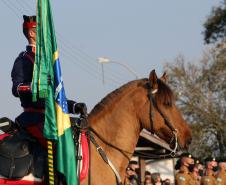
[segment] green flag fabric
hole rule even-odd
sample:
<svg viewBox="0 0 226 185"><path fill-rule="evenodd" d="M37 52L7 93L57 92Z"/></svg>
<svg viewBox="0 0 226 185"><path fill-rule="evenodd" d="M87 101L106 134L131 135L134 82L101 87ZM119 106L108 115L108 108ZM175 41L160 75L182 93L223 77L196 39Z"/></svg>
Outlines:
<svg viewBox="0 0 226 185"><path fill-rule="evenodd" d="M68 112L67 100L65 94L64 86L62 80L60 64L55 33L52 14L51 9L50 0L37 0L37 14L36 21L37 19L36 38L36 52L32 84L33 101L35 101L39 98L45 98L45 111L44 136L48 139L56 141L57 145L57 149L56 153L57 157L57 170L66 176L67 185L78 185L77 179L78 180L76 171L75 148L72 133L70 120Z"/></svg>

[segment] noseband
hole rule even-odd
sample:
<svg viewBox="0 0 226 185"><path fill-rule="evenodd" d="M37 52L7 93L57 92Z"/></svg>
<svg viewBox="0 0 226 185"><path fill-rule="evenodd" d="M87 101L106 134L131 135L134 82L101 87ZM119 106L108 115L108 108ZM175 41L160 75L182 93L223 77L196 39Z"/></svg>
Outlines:
<svg viewBox="0 0 226 185"><path fill-rule="evenodd" d="M155 108L164 120L164 122L168 128L172 131L173 135L173 136L170 141L171 144L175 139L175 141L174 148L172 150L170 154L171 156L175 156L177 148L178 148L178 135L177 137L178 132L177 129L175 129L171 122L169 120L160 109L157 104L157 103L154 98L153 95L157 93L158 91L158 89L154 89L156 90L149 90L148 93L148 98L150 102L150 125L151 127L150 132L153 134L155 134L154 129L154 108Z"/></svg>

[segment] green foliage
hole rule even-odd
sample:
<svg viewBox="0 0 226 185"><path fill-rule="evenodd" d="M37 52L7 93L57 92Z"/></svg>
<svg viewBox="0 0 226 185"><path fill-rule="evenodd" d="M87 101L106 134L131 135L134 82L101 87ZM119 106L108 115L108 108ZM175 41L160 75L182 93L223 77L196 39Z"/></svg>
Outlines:
<svg viewBox="0 0 226 185"><path fill-rule="evenodd" d="M224 2L218 7L213 8L211 13L204 24L205 31L204 32L204 39L207 44L210 43L216 43L217 41L222 42L222 41L226 41L226 0L224 0Z"/></svg>
<svg viewBox="0 0 226 185"><path fill-rule="evenodd" d="M189 150L196 156L201 157L211 155L220 156L226 155L226 79L226 51L222 49L212 50L205 53L200 61L196 62L186 62L183 56L178 56L174 63L169 63L164 66L169 76L169 83L170 85L176 93L177 103L185 118L192 128L193 140Z"/></svg>

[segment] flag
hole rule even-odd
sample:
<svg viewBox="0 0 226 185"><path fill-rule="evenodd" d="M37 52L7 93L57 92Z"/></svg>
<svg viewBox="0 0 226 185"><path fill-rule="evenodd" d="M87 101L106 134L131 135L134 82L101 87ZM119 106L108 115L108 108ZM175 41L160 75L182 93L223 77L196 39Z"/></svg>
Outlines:
<svg viewBox="0 0 226 185"><path fill-rule="evenodd" d="M46 138L50 140L55 140L57 145L56 151L57 159L57 170L63 174L64 174L68 185L77 185L76 165L75 154L75 148L72 133L68 110L67 101L65 94L64 86L61 73L60 63L54 27L53 19L51 9L50 0L37 0L37 14L36 21L37 19L36 38L36 52L34 68L33 75L32 85L33 101L37 100L37 98L45 98L45 118L44 129L43 133Z"/></svg>

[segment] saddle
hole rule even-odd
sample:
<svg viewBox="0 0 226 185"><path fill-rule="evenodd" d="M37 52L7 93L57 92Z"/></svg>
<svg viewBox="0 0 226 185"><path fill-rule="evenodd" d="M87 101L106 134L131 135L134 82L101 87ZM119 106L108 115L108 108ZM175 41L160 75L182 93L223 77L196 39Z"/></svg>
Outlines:
<svg viewBox="0 0 226 185"><path fill-rule="evenodd" d="M4 180L4 182L9 181L9 185L12 182L18 182L24 185L27 183L24 183L25 177L32 176L36 179L31 180L30 177L28 181L28 185L31 185L30 182L36 182L37 178L41 181L40 185L44 185L41 183L46 183L43 181L43 175L46 179L46 165L47 153L36 140L22 129L17 126L17 121L15 123L10 120L11 124L6 128L1 127L1 117L0 120L0 180L0 185ZM81 132L81 142L82 144L80 152L83 154L78 156L81 165L80 172L80 181L84 180L88 173L89 163L89 155L87 138L84 131ZM73 128L87 128L87 123L86 125L83 119L75 118L71 120ZM57 182L64 182L65 177L60 173L57 172L55 177ZM78 133L74 133L77 139L79 137Z"/></svg>
<svg viewBox="0 0 226 185"><path fill-rule="evenodd" d="M46 153L38 143L28 134L23 130L16 128L15 124L10 120L7 121L10 123L6 129L5 125L7 124L3 124L4 128L0 126L0 132L1 130L0 136L5 136L0 138L0 175L10 179L20 179L27 175L31 173L38 178L42 178L44 175L44 171L46 159ZM0 119L0 124L2 120Z"/></svg>
<svg viewBox="0 0 226 185"><path fill-rule="evenodd" d="M2 140L0 142L0 164L4 164L5 165L0 165L0 174L8 178L13 179L19 179L30 173L32 169L32 164L33 162L31 153L29 149L29 142L25 140L21 137L19 133L17 133L14 135L7 136Z"/></svg>

